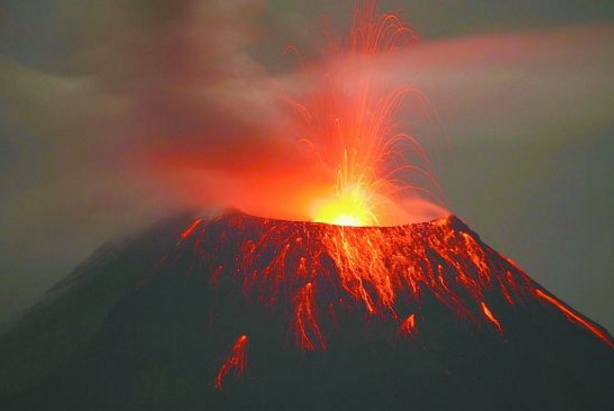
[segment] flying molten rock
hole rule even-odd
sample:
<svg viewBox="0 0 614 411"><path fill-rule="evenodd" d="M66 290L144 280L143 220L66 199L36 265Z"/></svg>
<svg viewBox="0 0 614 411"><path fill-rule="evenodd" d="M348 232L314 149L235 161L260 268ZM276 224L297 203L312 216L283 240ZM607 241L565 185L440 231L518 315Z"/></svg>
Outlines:
<svg viewBox="0 0 614 411"><path fill-rule="evenodd" d="M324 64L324 68L315 72L317 87L305 99L292 101L301 140L308 146L317 163L327 174L332 186L331 192L313 200L310 206L312 221L345 226L372 226L407 224L406 214L413 212L401 206L399 200L403 197L422 197L429 201L437 200L437 196L416 180L437 186L426 155L417 140L405 133L395 119L407 97L413 96L418 99L422 108L426 106L425 98L409 86L391 88L377 83L376 72L380 70L377 56L407 45L415 36L395 14L376 14L375 1L366 1L355 13L349 36L345 42L333 42L326 51L330 64Z"/></svg>

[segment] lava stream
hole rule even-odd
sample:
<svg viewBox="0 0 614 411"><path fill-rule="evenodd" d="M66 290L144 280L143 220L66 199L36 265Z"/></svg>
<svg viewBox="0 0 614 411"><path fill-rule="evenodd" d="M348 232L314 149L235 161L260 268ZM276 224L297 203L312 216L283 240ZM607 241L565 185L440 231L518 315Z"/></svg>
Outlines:
<svg viewBox="0 0 614 411"><path fill-rule="evenodd" d="M231 373L233 373L235 377L241 376L244 372L247 365L247 345L248 339L246 335L241 335L233 345L227 358L220 368L215 380L215 388L220 391L222 391L223 380Z"/></svg>
<svg viewBox="0 0 614 411"><path fill-rule="evenodd" d="M607 344L610 347L614 348L614 341L611 340L608 335L597 327L587 321L567 307L564 303L538 289L535 289L535 295L553 305L558 309L571 321L577 323L585 328Z"/></svg>

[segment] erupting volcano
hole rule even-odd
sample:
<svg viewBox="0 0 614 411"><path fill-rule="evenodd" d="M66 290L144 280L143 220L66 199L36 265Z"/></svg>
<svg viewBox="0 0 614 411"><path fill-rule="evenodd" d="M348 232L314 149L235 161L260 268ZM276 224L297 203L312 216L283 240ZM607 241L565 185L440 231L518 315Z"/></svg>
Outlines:
<svg viewBox="0 0 614 411"><path fill-rule="evenodd" d="M104 247L55 288L1 342L5 375L4 409L37 409L53 403L61 409L403 409L609 409L613 403L614 341L608 332L570 307L529 278L518 266L489 247L460 219L450 216L422 223L389 227L348 227L319 223L266 219L231 210L217 217L178 217L132 239Z"/></svg>
<svg viewBox="0 0 614 411"><path fill-rule="evenodd" d="M397 225L421 219L422 215L442 215L446 211L439 204L442 197L429 160L418 140L409 134L400 118L409 102L418 108L419 114L428 118L432 116L427 99L410 85L395 87L383 84L376 76L382 69L378 56L406 47L417 37L396 14L377 14L376 1L368 0L358 5L346 40L331 40L323 52L324 60L319 67L308 72L317 85L300 97L287 96L294 120L288 134L295 135L307 158L311 159L313 173L319 177L312 184L302 181L297 185L310 195L302 199L300 206L302 210L284 214L303 216L304 220L347 226L376 226ZM297 48L290 47L300 56ZM266 217L276 217L267 212Z"/></svg>
<svg viewBox="0 0 614 411"><path fill-rule="evenodd" d="M42 409L52 404L61 410L100 409L128 410L257 409L269 410L442 409L524 410L533 409L614 409L614 340L608 332L554 296L524 273L516 264L484 243L462 220L434 204L441 197L424 149L395 122L406 96L415 92L410 86L387 91L377 87L370 71L353 71L367 58L405 45L415 37L396 15L375 13L375 2L367 1L357 10L347 44L332 43L329 54L344 54L349 65L325 71L319 89L303 100L291 99L300 141L330 184L309 190L300 221L230 209L214 215L198 212L181 215L153 227L143 234L103 247L58 285L0 340L0 352L4 353L0 403L3 409ZM445 215L414 223L418 202Z"/></svg>

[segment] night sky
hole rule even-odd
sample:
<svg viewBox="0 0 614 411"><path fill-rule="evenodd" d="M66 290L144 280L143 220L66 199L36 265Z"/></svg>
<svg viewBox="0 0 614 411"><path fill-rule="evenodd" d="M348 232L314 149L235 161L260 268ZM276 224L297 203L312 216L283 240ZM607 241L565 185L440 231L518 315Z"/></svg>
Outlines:
<svg viewBox="0 0 614 411"><path fill-rule="evenodd" d="M145 0L1 0L0 5L0 322L18 314L104 242L118 238L185 207L218 207L220 196L200 194L189 200L172 190L197 175L203 192L242 191L246 175L286 170L289 141L270 136L284 117L271 105L270 84L301 85L303 80L282 50L290 43L316 62L322 29L328 23L341 32L348 23L348 2L260 0L207 1ZM412 131L428 150L447 199L447 205L496 250L514 259L530 276L578 310L613 331L614 327L614 42L614 3L610 1L554 0L528 1L382 1L380 9L398 11L421 38L412 48L392 56L381 81L411 83L428 95L440 121L414 123ZM184 165L188 153L197 152L198 167L178 167L165 159L161 174L142 166L142 155L169 146Z"/></svg>

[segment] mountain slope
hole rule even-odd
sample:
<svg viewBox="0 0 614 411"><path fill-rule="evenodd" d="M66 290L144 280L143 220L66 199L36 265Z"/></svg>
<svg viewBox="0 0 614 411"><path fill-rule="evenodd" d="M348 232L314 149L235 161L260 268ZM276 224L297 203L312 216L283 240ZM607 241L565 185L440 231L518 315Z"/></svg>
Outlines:
<svg viewBox="0 0 614 411"><path fill-rule="evenodd" d="M614 409L614 354L612 338L605 330L562 303L526 275L516 265L483 243L462 221L453 216L427 223L385 228L346 228L321 224L262 219L235 212L213 219L178 217L123 243L100 251L51 292L46 301L33 308L16 327L0 339L0 369L7 370L0 381L2 409L442 409Z"/></svg>

